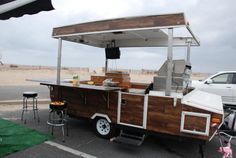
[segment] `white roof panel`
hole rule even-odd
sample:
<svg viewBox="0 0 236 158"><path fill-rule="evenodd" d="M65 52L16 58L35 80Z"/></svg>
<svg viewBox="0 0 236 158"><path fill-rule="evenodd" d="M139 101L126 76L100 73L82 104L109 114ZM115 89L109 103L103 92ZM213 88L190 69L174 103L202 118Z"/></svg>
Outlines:
<svg viewBox="0 0 236 158"><path fill-rule="evenodd" d="M223 106L221 96L205 92L196 89L194 90L183 97L182 102L182 104L186 104L186 105L194 107L208 111L215 112L213 113L223 114Z"/></svg>

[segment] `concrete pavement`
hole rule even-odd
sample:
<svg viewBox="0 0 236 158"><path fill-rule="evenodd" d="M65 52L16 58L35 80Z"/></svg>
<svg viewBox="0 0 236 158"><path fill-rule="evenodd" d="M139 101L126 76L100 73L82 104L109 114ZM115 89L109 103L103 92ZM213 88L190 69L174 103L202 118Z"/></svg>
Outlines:
<svg viewBox="0 0 236 158"><path fill-rule="evenodd" d="M21 104L22 102L22 96L23 92L30 91L34 91L38 93L38 103L44 104L48 104L50 102L49 95L49 89L45 86L38 85L34 86L0 86L0 105L8 105ZM30 99L29 101L31 101Z"/></svg>
<svg viewBox="0 0 236 158"><path fill-rule="evenodd" d="M61 145L82 153L97 157L108 158L112 157L113 158L138 158L136 157L155 158L159 157L162 158L200 158L198 144L190 141L182 141L174 140L166 138L149 136L140 147L136 147L118 144L109 141L98 137L93 133L92 125L88 122L80 120L73 118L69 118L69 136L64 139L66 139L65 143L62 142L61 129L55 129L55 138L51 141ZM17 152L6 157L9 158L38 158L45 157L43 158L60 157L58 158L66 157L73 158L78 156L72 153L51 145L45 143L32 147L23 151ZM32 119L32 113L27 113L28 120L26 126L48 134L48 129L46 123L48 116L48 104L40 104L39 106L40 110L39 113L41 122L39 124ZM14 121L21 124L20 118L21 110L21 105L0 105L0 117ZM206 158L217 158L221 156L218 154L217 149L219 145L218 139L214 138L211 142L207 143L205 150ZM235 145L232 145L235 155Z"/></svg>
<svg viewBox="0 0 236 158"><path fill-rule="evenodd" d="M28 91L33 91L38 92L38 98L41 99L48 99L49 97L49 88L48 90L47 86L38 85L32 86L32 85L30 86L0 86L0 101L13 100L22 100L22 96L23 92Z"/></svg>

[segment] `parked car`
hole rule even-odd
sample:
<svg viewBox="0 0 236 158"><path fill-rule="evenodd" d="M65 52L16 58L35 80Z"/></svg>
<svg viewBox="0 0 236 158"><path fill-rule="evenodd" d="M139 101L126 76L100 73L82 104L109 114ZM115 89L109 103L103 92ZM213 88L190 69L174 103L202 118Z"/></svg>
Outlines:
<svg viewBox="0 0 236 158"><path fill-rule="evenodd" d="M192 81L192 87L200 89L200 90L216 94L222 96L222 100L223 104L227 105L231 105L236 106L236 71L223 71L217 73L202 81Z"/></svg>

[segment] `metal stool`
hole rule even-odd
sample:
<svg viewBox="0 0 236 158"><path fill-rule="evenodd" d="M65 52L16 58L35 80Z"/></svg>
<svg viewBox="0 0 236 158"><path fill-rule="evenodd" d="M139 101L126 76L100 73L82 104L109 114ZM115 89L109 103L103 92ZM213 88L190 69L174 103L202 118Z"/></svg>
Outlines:
<svg viewBox="0 0 236 158"><path fill-rule="evenodd" d="M40 120L38 112L37 102L37 98L38 94L35 92L24 92L23 95L23 107L21 117L21 121L23 121L24 117L24 113L28 111L29 109L27 108L32 107L32 109L31 109L33 112L34 116L34 120L36 119L36 115L37 115L38 121L39 123ZM32 99L32 105L29 106L28 103L28 99ZM25 118L24 123L26 123L26 119Z"/></svg>
<svg viewBox="0 0 236 158"><path fill-rule="evenodd" d="M66 117L67 117L67 103L65 102L51 102L49 106L50 109L49 116L47 123L50 127L51 125L51 133L53 136L53 131L54 127L60 127L62 128L63 142L65 141L65 136L64 138L65 133L64 131L64 127L66 124L67 132L67 137L68 135L68 125Z"/></svg>

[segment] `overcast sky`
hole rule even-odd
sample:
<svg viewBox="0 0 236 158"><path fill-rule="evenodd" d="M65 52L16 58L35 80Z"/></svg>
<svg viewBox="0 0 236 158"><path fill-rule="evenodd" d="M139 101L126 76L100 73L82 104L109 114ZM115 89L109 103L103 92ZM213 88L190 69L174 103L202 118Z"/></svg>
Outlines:
<svg viewBox="0 0 236 158"><path fill-rule="evenodd" d="M212 73L225 70L236 70L236 26L235 28L236 20L235 16L236 4L236 0L230 0L225 1L219 0L129 0L67 0L52 0L55 10L48 12L41 12L35 15L26 15L20 18L13 18L4 21L0 21L0 52L4 58L0 59L5 63L12 64L37 65L56 66L57 52L57 40L51 37L53 27L104 19L131 16L184 12L193 32L197 35L201 42L201 46L192 48L191 53L191 61L194 72L208 72ZM110 65L111 67L141 69L158 69L166 58L167 49L161 48L134 48L130 49L122 49L121 59L115 63L113 61ZM104 66L104 50L69 42L63 42L62 62L62 66L79 67L100 67ZM176 48L174 54L174 58L184 58L186 53L186 48Z"/></svg>

